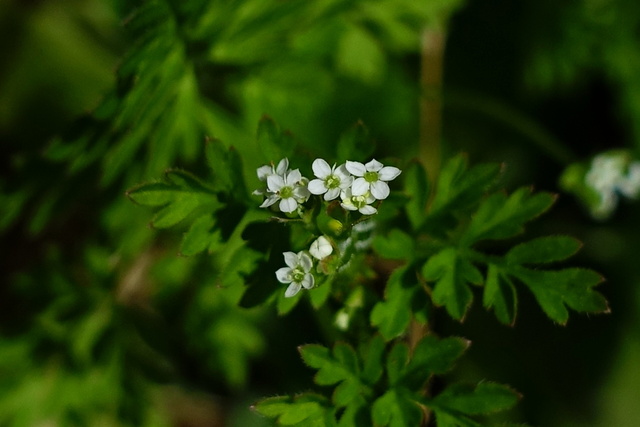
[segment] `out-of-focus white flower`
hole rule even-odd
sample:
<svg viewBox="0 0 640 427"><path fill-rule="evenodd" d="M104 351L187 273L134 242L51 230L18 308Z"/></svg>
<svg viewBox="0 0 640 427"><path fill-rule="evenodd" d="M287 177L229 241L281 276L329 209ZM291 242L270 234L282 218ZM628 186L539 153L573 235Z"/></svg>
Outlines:
<svg viewBox="0 0 640 427"><path fill-rule="evenodd" d="M316 195L320 195L324 194L324 199L328 201L336 199L340 194L341 191L351 186L353 179L349 174L344 164L336 167L335 163L332 167L324 160L319 158L313 161L312 167L314 174L317 178L310 181L308 188L311 193Z"/></svg>
<svg viewBox="0 0 640 427"><path fill-rule="evenodd" d="M623 179L617 186L620 192L625 196L631 198L637 198L640 193L640 162L636 161L630 164L628 170L627 175Z"/></svg>
<svg viewBox="0 0 640 427"><path fill-rule="evenodd" d="M267 176L267 192L268 196L260 206L264 208L268 207L280 200L279 208L282 212L289 213L296 210L299 204L303 203L309 198L310 194L306 186L307 182L306 178L301 177L300 170L296 169L288 172L283 176L272 174Z"/></svg>
<svg viewBox="0 0 640 427"><path fill-rule="evenodd" d="M313 266L313 262L310 256L301 251L297 253L291 252L284 252L283 254L287 267L280 268L275 273L278 281L285 284L290 284L285 292L285 297L293 297L299 292L301 288L310 289L314 287L314 277L310 272Z"/></svg>
<svg viewBox="0 0 640 427"><path fill-rule="evenodd" d="M342 198L341 206L345 209L353 211L358 211L364 215L371 215L377 213L377 209L369 204L374 202L375 198L369 193L361 195L353 195L351 187L341 192L341 200Z"/></svg>
<svg viewBox="0 0 640 427"><path fill-rule="evenodd" d="M327 257L333 252L333 248L331 244L328 239L324 236L319 236L311 245L309 251L312 256L317 259L321 260Z"/></svg>
<svg viewBox="0 0 640 427"><path fill-rule="evenodd" d="M347 161L345 166L348 171L357 177L354 181L351 188L353 195L360 196L370 193L375 199L382 200L387 198L390 192L387 182L396 178L402 171L394 166L386 166L374 159L365 164L359 162Z"/></svg>
<svg viewBox="0 0 640 427"><path fill-rule="evenodd" d="M629 198L636 198L640 193L640 162L633 162L629 163L629 156L622 152L610 152L597 155L592 161L589 169L585 176L585 184L590 188L596 192L599 198L598 204L592 207L592 212L595 217L601 218L605 218L612 214L617 206L619 198L619 194Z"/></svg>

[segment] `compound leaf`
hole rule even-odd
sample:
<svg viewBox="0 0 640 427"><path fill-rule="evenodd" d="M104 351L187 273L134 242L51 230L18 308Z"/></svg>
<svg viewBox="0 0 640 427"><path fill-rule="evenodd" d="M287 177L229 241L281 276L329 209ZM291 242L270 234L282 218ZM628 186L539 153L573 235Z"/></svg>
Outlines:
<svg viewBox="0 0 640 427"><path fill-rule="evenodd" d="M427 281L436 281L432 295L433 303L444 306L449 314L454 318L459 320L463 318L472 301L472 293L467 284L468 283L480 284L483 279L481 274L476 267L467 260L459 255L456 248L448 247L429 258L422 268L422 274Z"/></svg>

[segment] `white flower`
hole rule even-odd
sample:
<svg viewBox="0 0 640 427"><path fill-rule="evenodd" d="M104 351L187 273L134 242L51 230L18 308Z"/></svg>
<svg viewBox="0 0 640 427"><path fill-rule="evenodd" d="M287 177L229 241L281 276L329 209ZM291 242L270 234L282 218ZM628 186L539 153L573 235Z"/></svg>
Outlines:
<svg viewBox="0 0 640 427"><path fill-rule="evenodd" d="M357 196L366 195L369 191L375 199L382 200L388 197L390 190L387 183L397 177L402 171L394 166L386 166L374 159L365 164L359 162L347 161L346 168L349 172L357 177L353 182L352 187L352 191L353 195Z"/></svg>
<svg viewBox="0 0 640 427"><path fill-rule="evenodd" d="M630 163L627 174L618 185L619 191L625 196L631 198L635 198L639 196L640 190L640 162L637 161Z"/></svg>
<svg viewBox="0 0 640 427"><path fill-rule="evenodd" d="M331 244L328 239L324 236L319 236L311 245L309 251L312 256L317 259L321 260L327 257L333 252L333 248Z"/></svg>
<svg viewBox="0 0 640 427"><path fill-rule="evenodd" d="M289 163L287 158L283 158L278 164L276 168L273 164L269 165L264 165L257 169L257 175L260 181L266 182L269 176L273 175L277 175L284 176L288 171ZM257 195L262 195L268 192L268 189L259 189L255 190L252 194Z"/></svg>
<svg viewBox="0 0 640 427"><path fill-rule="evenodd" d="M279 207L282 212L289 213L295 211L300 203L305 202L309 197L309 192L306 186L307 180L302 177L298 169L288 172L283 176L272 174L267 176L267 186L268 196L259 207L268 207L280 200Z"/></svg>
<svg viewBox="0 0 640 427"><path fill-rule="evenodd" d="M313 260L303 251L297 253L291 252L284 252L283 254L287 267L280 268L275 273L278 281L285 284L290 284L285 292L285 297L293 297L299 292L301 288L310 289L314 287L314 277L310 272L313 266Z"/></svg>
<svg viewBox="0 0 640 427"><path fill-rule="evenodd" d="M313 161L312 167L314 174L317 178L310 181L308 188L311 193L317 195L324 194L324 199L328 201L336 199L340 194L341 191L349 187L353 181L353 177L350 176L344 164L336 167L335 163L332 168L325 160L319 158Z"/></svg>
<svg viewBox="0 0 640 427"><path fill-rule="evenodd" d="M351 187L341 193L342 203L341 201L341 206L345 209L353 211L357 210L362 214L367 215L371 215L377 213L377 209L369 204L374 202L375 198L368 192L362 195L353 195Z"/></svg>
<svg viewBox="0 0 640 427"><path fill-rule="evenodd" d="M615 190L617 186L623 178L623 172L625 165L625 161L622 156L607 154L597 155L592 161L591 166L585 177L586 184L599 192L603 193Z"/></svg>

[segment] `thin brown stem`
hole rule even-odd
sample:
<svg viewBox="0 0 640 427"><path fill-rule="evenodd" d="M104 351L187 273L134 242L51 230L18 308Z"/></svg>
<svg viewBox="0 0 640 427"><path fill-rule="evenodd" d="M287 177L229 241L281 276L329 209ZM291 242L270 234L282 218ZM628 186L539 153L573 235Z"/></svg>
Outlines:
<svg viewBox="0 0 640 427"><path fill-rule="evenodd" d="M445 31L440 27L425 29L422 34L421 45L421 59L420 82L421 89L420 108L420 130L419 159L427 171L430 181L434 182L439 172L441 159L442 96L442 88L445 42Z"/></svg>

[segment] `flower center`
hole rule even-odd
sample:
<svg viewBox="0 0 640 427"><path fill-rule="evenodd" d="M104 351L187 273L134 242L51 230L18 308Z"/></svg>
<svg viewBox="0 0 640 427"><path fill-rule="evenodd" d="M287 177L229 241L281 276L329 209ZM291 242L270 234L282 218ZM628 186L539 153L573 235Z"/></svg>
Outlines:
<svg viewBox="0 0 640 427"><path fill-rule="evenodd" d="M293 188L289 186L285 186L280 189L279 194L282 199L285 199L293 197L294 191L293 193Z"/></svg>
<svg viewBox="0 0 640 427"><path fill-rule="evenodd" d="M363 176L365 180L366 181L370 183L378 181L378 172L371 171L367 171Z"/></svg>
<svg viewBox="0 0 640 427"><path fill-rule="evenodd" d="M291 275L293 282L299 283L303 281L304 278L306 273L305 272L302 268L299 266L292 270Z"/></svg>
<svg viewBox="0 0 640 427"><path fill-rule="evenodd" d="M330 175L326 178L325 183L325 187L326 185L327 189L331 189L338 188L340 185L340 179L334 175Z"/></svg>
<svg viewBox="0 0 640 427"><path fill-rule="evenodd" d="M367 205L367 203L365 195L362 195L358 196L352 196L351 200L354 206L359 209Z"/></svg>

